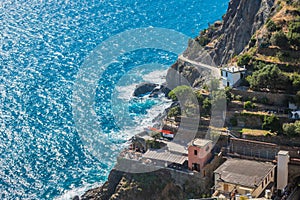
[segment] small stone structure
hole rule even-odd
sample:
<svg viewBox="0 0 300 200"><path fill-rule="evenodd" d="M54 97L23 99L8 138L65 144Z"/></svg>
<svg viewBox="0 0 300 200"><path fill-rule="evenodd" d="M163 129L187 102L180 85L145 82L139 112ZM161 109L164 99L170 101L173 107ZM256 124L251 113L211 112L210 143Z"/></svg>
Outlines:
<svg viewBox="0 0 300 200"><path fill-rule="evenodd" d="M189 170L193 170L200 171L205 165L210 158L211 158L212 142L211 140L202 139L196 138L198 139L194 139L189 145L188 150L188 166Z"/></svg>

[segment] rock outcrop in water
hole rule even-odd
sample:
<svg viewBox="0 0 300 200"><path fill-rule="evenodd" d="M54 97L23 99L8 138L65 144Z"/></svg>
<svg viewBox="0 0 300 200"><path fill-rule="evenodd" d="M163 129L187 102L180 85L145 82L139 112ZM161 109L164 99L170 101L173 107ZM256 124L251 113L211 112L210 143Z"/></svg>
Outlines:
<svg viewBox="0 0 300 200"><path fill-rule="evenodd" d="M223 22L217 22L206 31L194 40L190 40L187 50L184 52L184 56L189 59L202 62L211 65L218 66L227 63L232 56L241 53L250 41L251 37L266 21L272 13L272 8L275 0L231 0L227 12L223 17ZM206 186L209 191L210 186L208 182L213 180L212 177L204 179L197 177L197 180L191 178L184 179L181 177L176 180L169 170L161 170L147 174L133 174L112 170L106 183L101 187L87 191L81 198L84 199L102 200L131 199L184 199L192 196L197 197L206 192L203 188L198 187L201 183L196 183L196 181L209 181L201 184ZM181 83L180 77L184 77L188 84L194 87L204 82L209 72L205 70L199 71L188 63L178 60L169 70L167 76L167 87L170 89ZM200 45L199 41L199 37L205 38L205 45ZM152 91L155 87L151 89L136 93L141 94L147 91Z"/></svg>
<svg viewBox="0 0 300 200"><path fill-rule="evenodd" d="M134 96L138 97L147 94L145 93L149 93L153 91L153 89L157 87L158 85L158 84L146 82L145 82L143 83L142 83L136 86L136 90L135 88L133 95Z"/></svg>

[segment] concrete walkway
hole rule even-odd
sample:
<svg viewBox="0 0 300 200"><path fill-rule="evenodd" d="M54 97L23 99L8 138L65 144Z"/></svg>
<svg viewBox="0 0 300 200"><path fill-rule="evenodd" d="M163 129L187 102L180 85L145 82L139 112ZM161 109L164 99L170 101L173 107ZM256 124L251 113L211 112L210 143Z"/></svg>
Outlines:
<svg viewBox="0 0 300 200"><path fill-rule="evenodd" d="M220 69L216 67L209 65L199 62L191 60L187 58L182 55L179 55L178 59L182 61L187 62L199 68L205 68L210 70L213 71L214 75L216 75L216 78L221 78Z"/></svg>

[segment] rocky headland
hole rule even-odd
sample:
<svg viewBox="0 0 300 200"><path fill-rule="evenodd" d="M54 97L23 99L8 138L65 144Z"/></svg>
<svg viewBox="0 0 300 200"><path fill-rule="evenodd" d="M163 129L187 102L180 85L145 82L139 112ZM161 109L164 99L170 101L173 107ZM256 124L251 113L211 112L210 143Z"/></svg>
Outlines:
<svg viewBox="0 0 300 200"><path fill-rule="evenodd" d="M276 12L278 5L276 0L231 0L226 13L221 21L216 22L200 33L196 38L192 39L188 42L188 46L183 56L189 59L218 67L228 63L233 57L249 50L249 46L252 36L265 25L269 18L273 16ZM100 187L92 189L86 192L80 199L93 199L106 200L129 199L176 199L199 198L204 197L210 193L210 188L213 183L211 174L206 176L202 174L193 177L186 175L178 176L170 170L160 169L156 171L145 173L132 173L124 172L113 169L110 174L107 181ZM172 89L176 86L181 84L181 76L193 87L197 87L205 82L209 72L205 70L200 71L188 63L178 59L170 68L166 77L167 84L164 88ZM145 93L153 92L158 85L145 83L138 87L135 96L139 96ZM223 161L217 159L211 164L214 165ZM213 170L213 165L209 170Z"/></svg>

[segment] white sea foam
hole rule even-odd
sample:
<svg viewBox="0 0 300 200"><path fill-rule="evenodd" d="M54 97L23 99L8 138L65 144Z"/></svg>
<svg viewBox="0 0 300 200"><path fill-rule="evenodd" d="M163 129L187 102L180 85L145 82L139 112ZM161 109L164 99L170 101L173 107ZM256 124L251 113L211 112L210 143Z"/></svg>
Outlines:
<svg viewBox="0 0 300 200"><path fill-rule="evenodd" d="M150 74L146 74L143 76L143 80L149 82L160 84L164 83L165 82L165 78L167 74L167 70L155 70L155 71L148 73Z"/></svg>
<svg viewBox="0 0 300 200"><path fill-rule="evenodd" d="M82 196L86 191L92 188L98 187L100 186L98 182L97 184L86 184L82 186L84 187L74 188L72 189L67 191L63 194L60 196L55 198L55 200L69 200L73 199L76 195L78 196Z"/></svg>
<svg viewBox="0 0 300 200"><path fill-rule="evenodd" d="M136 84L130 84L132 85L122 86L117 86L115 87L118 93L118 96L117 96L119 99L130 100L132 97L133 92L136 87Z"/></svg>

